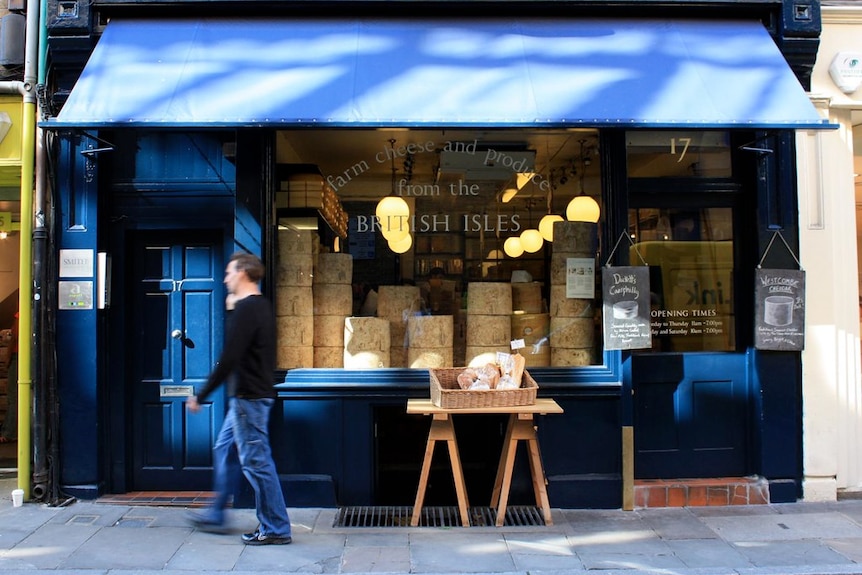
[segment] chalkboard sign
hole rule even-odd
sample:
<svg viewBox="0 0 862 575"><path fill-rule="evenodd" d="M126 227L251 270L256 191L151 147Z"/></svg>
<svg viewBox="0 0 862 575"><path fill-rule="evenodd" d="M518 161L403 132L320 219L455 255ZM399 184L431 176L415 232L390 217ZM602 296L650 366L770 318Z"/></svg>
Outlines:
<svg viewBox="0 0 862 575"><path fill-rule="evenodd" d="M796 351L804 349L805 276L804 271L781 269L757 269L755 280L755 347L761 350Z"/></svg>
<svg viewBox="0 0 862 575"><path fill-rule="evenodd" d="M609 350L621 350L651 348L652 338L650 322L650 291L649 270L647 266L602 267L603 319L604 349Z"/></svg>

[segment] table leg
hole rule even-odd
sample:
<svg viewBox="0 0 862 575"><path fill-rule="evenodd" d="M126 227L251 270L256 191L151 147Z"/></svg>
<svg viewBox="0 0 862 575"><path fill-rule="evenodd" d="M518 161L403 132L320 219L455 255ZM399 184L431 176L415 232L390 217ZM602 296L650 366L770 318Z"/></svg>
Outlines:
<svg viewBox="0 0 862 575"><path fill-rule="evenodd" d="M537 438L535 432L535 428L532 426L532 432L533 438L528 440L528 447L530 458L530 462L531 472L535 496L537 505L542 509L545 525L553 525L549 501L547 493L546 477L544 471Z"/></svg>
<svg viewBox="0 0 862 575"><path fill-rule="evenodd" d="M463 527L470 527L469 510L469 504L467 499L465 482L453 426L451 418L446 414L434 414L426 446L417 494L411 518L411 526L418 526L420 519L435 445L437 440L445 440L447 443L461 518Z"/></svg>
<svg viewBox="0 0 862 575"><path fill-rule="evenodd" d="M514 415L510 415L507 425L506 431L503 443L503 448L496 475L490 503L491 507L497 507L499 502L502 489L503 480L506 474L505 470L510 457L509 452L509 448L516 418Z"/></svg>
<svg viewBox="0 0 862 575"><path fill-rule="evenodd" d="M423 460L417 494L411 518L411 526L418 526L420 521L421 511L424 503L424 499L436 440L433 433L434 427L434 423L432 420L432 425L426 445L425 455Z"/></svg>
<svg viewBox="0 0 862 575"><path fill-rule="evenodd" d="M545 525L553 525L546 486L546 480L541 460L536 432L532 414L524 414L518 415L512 414L508 424L503 450L492 495L491 506L497 508L496 526L501 527L504 523L518 440L527 440L527 446L533 486L537 506L542 509Z"/></svg>
<svg viewBox="0 0 862 575"><path fill-rule="evenodd" d="M497 506L496 526L500 528L504 524L507 505L509 495L518 439L517 434L518 420L516 415L512 414L507 425L506 439L504 441L503 451L499 465L491 502L492 507Z"/></svg>
<svg viewBox="0 0 862 575"><path fill-rule="evenodd" d="M467 497L465 481L460 460L460 456L454 434L454 429L452 429L451 439L447 440L456 493L463 527L469 527L471 523L469 515L469 505Z"/></svg>

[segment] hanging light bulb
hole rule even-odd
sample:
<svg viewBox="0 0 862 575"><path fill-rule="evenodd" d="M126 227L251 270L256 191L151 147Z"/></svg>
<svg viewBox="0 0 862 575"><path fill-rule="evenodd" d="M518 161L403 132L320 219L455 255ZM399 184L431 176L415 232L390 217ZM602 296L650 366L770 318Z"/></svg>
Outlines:
<svg viewBox="0 0 862 575"><path fill-rule="evenodd" d="M501 199L502 203L508 203L518 194L519 190L513 187L509 187L502 194Z"/></svg>
<svg viewBox="0 0 862 575"><path fill-rule="evenodd" d="M553 242L553 224L557 221L565 221L562 216L553 213L553 194L555 190L555 184L554 180L555 176L554 170L550 171L550 187L546 198L547 204L547 214L541 218L537 227L539 232L545 241ZM561 186L564 182L564 175L560 180Z"/></svg>
<svg viewBox="0 0 862 575"><path fill-rule="evenodd" d="M582 193L571 200L568 205L566 211L566 220L571 221L588 222L597 223L600 217L600 208L598 204L593 198Z"/></svg>
<svg viewBox="0 0 862 575"><path fill-rule="evenodd" d="M567 206L566 213L566 219L570 221L589 222L594 223L598 222L600 215L600 207L596 200L584 193L584 180L586 167L588 163L588 159L585 155L584 150L584 145L586 140L579 140L580 146L579 171L579 194L571 200Z"/></svg>
<svg viewBox="0 0 862 575"><path fill-rule="evenodd" d="M412 235L409 232L405 237L399 240L395 241L389 241L388 243L389 247L393 252L401 254L407 252L411 248L413 241Z"/></svg>
<svg viewBox="0 0 862 575"><path fill-rule="evenodd" d="M382 235L389 241L398 241L409 235L410 230L409 225L410 210L408 205L403 198L396 196L387 196L380 200L377 206L376 213L381 229Z"/></svg>
<svg viewBox="0 0 862 575"><path fill-rule="evenodd" d="M396 174L394 144L396 140L391 138L389 142L392 149L391 158L391 188L390 195L383 198L378 202L375 213L379 222L382 234L390 243L402 240L410 233L409 221L410 217L410 211L409 206L405 200L396 194Z"/></svg>
<svg viewBox="0 0 862 575"><path fill-rule="evenodd" d="M524 253L524 249L521 243L520 237L513 236L506 239L503 246L504 252L509 256L513 258L520 257Z"/></svg>
<svg viewBox="0 0 862 575"><path fill-rule="evenodd" d="M534 253L540 250L544 243L544 239L541 233L536 229L528 229L521 233L519 240L524 251L530 253Z"/></svg>
<svg viewBox="0 0 862 575"><path fill-rule="evenodd" d="M532 224L532 210L535 200L531 199L527 202L528 216L528 228L523 231L520 235L520 242L523 250L529 253L534 253L540 250L544 243L544 239L542 235L537 229L531 228Z"/></svg>
<svg viewBox="0 0 862 575"><path fill-rule="evenodd" d="M544 239L549 242L553 242L553 223L560 221L564 221L563 217L557 214L547 214L539 221L538 230Z"/></svg>

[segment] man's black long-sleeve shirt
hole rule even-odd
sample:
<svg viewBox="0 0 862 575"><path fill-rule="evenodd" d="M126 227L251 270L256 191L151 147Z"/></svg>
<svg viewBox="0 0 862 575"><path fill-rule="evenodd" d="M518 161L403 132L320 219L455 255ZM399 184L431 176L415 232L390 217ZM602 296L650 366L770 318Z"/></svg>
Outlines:
<svg viewBox="0 0 862 575"><path fill-rule="evenodd" d="M222 352L217 364L209 376L204 388L198 393L197 398L200 403L216 388L231 376L234 388L231 393L236 397L247 399L276 398L273 380L276 350L276 330L271 305L267 299L260 295L250 295L238 301L227 322L226 335Z"/></svg>

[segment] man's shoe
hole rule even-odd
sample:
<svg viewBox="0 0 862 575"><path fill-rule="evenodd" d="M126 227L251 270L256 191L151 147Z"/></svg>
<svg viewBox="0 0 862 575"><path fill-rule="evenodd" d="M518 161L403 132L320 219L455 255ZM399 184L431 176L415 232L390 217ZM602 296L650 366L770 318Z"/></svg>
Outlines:
<svg viewBox="0 0 862 575"><path fill-rule="evenodd" d="M214 522L201 514L193 512L189 512L186 517L190 525L201 531L211 533L224 534L228 531L227 526L223 523Z"/></svg>
<svg viewBox="0 0 862 575"><path fill-rule="evenodd" d="M256 532L243 534L241 538L244 544L256 546L265 545L286 545L292 543L292 538L289 536L271 536L262 534L259 530L254 531Z"/></svg>

